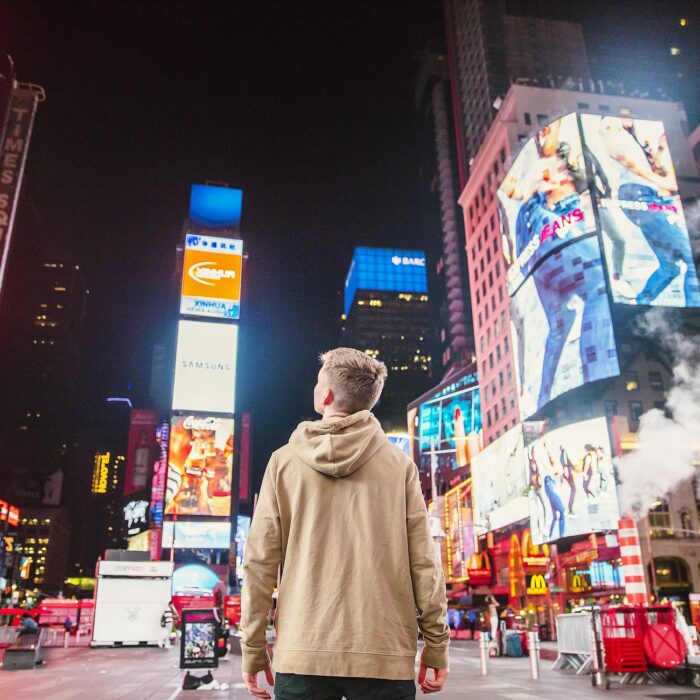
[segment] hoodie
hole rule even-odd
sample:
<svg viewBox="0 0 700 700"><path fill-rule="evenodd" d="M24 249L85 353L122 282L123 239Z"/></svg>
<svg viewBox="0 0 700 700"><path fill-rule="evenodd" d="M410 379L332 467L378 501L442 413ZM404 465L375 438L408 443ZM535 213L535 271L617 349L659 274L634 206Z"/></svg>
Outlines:
<svg viewBox="0 0 700 700"><path fill-rule="evenodd" d="M376 678L403 680L414 678L418 630L425 638L424 664L437 668L448 668L449 631L446 622L446 595L442 572L436 561L416 465L388 439L370 411L361 411L338 421L302 421L286 445L273 454L266 470L245 551L241 619L243 671L256 673L268 665L265 632L274 589L279 580L275 625L274 667L277 672L310 675Z"/></svg>

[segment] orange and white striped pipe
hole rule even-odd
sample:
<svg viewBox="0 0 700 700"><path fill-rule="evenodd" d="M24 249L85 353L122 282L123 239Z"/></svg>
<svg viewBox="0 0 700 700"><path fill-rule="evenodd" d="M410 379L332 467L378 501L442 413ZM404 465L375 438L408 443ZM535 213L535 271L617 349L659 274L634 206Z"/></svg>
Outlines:
<svg viewBox="0 0 700 700"><path fill-rule="evenodd" d="M633 518L623 518L619 520L618 540L620 547L624 578L625 592L629 604L633 605L638 604L648 605L649 601L649 596L642 558L639 531Z"/></svg>

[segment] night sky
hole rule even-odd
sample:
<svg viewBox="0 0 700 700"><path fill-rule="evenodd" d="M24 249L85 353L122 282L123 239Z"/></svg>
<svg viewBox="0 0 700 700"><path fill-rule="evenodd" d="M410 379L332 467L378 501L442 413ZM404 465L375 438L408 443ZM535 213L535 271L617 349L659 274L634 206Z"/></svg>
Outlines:
<svg viewBox="0 0 700 700"><path fill-rule="evenodd" d="M89 277L91 293L86 366L82 368L94 399L130 390L136 400L147 395L152 345L168 337L167 290L192 182L223 181L244 190L242 235L249 257L245 272L239 367L239 407L253 410L256 469L261 472L265 455L280 445L299 420L311 416L317 353L337 343L342 287L354 245L422 246L418 190L418 118L413 105L413 87L419 53L429 41L443 39L442 3L438 0L301 2L23 2L0 2L0 46L14 57L18 80L42 84L48 96L36 119L10 260L9 293L29 278L37 251L46 245L70 249ZM586 20L595 63L615 57L615 37L625 31L649 41L656 11L691 7L692 2L623 3L606 18L590 3L580 3L569 18ZM0 328L8 329L24 310L17 295L10 306L5 297L0 313Z"/></svg>

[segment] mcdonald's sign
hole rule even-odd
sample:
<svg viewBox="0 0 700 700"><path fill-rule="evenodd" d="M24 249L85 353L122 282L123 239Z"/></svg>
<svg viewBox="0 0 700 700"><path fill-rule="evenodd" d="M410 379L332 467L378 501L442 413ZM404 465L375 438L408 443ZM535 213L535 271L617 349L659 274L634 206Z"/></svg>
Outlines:
<svg viewBox="0 0 700 700"><path fill-rule="evenodd" d="M526 591L528 595L546 595L548 591L547 583L543 574L532 574L526 576Z"/></svg>
<svg viewBox="0 0 700 700"><path fill-rule="evenodd" d="M541 545L533 545L530 530L526 529L523 533L522 538L522 546L523 564L529 569L547 567L549 563L549 548L547 544Z"/></svg>
<svg viewBox="0 0 700 700"><path fill-rule="evenodd" d="M486 585L491 583L493 572L490 557L486 551L480 552L472 552L467 561L467 566L468 582L472 585Z"/></svg>
<svg viewBox="0 0 700 700"><path fill-rule="evenodd" d="M577 572L568 574L567 578L569 579L567 588L570 593L582 593L590 591L592 588L590 574L588 573Z"/></svg>

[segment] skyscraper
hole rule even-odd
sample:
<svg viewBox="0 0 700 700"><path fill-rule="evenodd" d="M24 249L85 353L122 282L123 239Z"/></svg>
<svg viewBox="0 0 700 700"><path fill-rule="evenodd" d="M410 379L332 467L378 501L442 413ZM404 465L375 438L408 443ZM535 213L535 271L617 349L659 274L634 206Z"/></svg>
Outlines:
<svg viewBox="0 0 700 700"><path fill-rule="evenodd" d="M343 324L343 342L384 362L389 372L384 391L375 412L386 428L405 430L406 423L406 405L414 398L428 389L431 383L430 363L431 357L427 349L429 329L427 283L425 267L425 254L421 251L358 247L354 253L345 284Z"/></svg>

